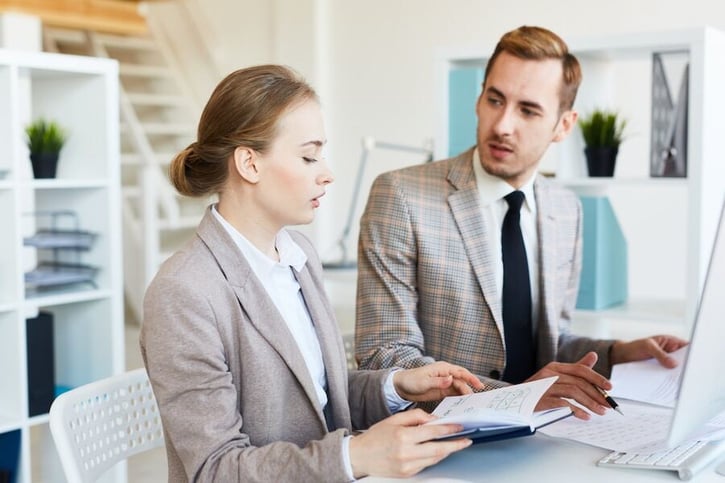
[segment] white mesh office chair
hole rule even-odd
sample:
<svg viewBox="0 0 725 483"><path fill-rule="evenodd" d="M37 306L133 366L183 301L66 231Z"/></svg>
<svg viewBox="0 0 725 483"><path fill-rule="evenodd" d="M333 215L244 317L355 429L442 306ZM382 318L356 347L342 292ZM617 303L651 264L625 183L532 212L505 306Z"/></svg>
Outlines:
<svg viewBox="0 0 725 483"><path fill-rule="evenodd" d="M86 483L95 481L108 469L131 456L163 445L164 441L159 411L145 369L141 368L81 386L58 396L52 404L49 417L50 428L68 483Z"/></svg>

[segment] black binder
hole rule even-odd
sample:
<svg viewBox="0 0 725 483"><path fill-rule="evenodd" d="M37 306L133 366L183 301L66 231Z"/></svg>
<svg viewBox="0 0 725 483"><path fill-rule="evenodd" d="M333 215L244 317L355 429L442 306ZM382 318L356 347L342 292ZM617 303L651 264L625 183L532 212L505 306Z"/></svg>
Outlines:
<svg viewBox="0 0 725 483"><path fill-rule="evenodd" d="M55 376L53 322L53 313L40 311L37 317L26 319L28 383L29 415L33 416L47 413L55 397Z"/></svg>

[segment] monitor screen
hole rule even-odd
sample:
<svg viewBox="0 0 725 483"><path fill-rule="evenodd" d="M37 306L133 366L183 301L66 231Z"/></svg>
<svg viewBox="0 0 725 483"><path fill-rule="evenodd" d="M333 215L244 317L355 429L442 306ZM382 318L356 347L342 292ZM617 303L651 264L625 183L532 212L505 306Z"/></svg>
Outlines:
<svg viewBox="0 0 725 483"><path fill-rule="evenodd" d="M668 440L671 446L681 443L691 433L717 414L725 410L725 219L725 203L724 203L703 288L693 326L690 345L683 369L682 379Z"/></svg>

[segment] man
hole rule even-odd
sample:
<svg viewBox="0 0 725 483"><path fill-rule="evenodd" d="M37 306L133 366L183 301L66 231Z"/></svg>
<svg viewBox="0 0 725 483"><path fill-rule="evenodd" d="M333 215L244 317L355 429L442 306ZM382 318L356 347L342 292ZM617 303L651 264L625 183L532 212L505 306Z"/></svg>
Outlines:
<svg viewBox="0 0 725 483"><path fill-rule="evenodd" d="M441 359L469 368L490 388L555 375L560 377L541 402L540 409L568 404L561 398L572 398L595 413L603 414L608 406L599 389L610 389L608 379L612 364L655 357L667 368L677 364L666 354L686 344L685 340L663 335L627 342L586 338L570 334L571 315L575 305L581 268L582 210L577 196L537 174L539 162L550 143L562 141L575 126L578 114L572 108L581 77L580 64L557 35L543 28L523 26L502 36L488 63L482 92L475 106L478 120L477 146L454 158L386 173L375 180L361 222L358 263L356 355L362 368L415 367ZM589 413L573 406L575 416L586 419Z"/></svg>

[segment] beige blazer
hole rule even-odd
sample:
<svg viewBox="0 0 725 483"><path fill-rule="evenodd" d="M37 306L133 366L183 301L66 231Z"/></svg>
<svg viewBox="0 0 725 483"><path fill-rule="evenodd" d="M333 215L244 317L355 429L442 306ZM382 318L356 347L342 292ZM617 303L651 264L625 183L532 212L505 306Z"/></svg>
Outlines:
<svg viewBox="0 0 725 483"><path fill-rule="evenodd" d="M324 292L321 264L309 240L297 232L290 232L309 258L305 267L297 276L320 342L328 383L328 394L337 430L329 433L302 355L280 314L235 244L211 213L207 211L194 238L181 250L165 262L148 288L144 303L144 319L140 337L141 350L158 403L165 432L170 481L228 482L313 481L346 481L341 439L355 428L365 428L390 414L385 402L382 387L388 371L347 371L343 345L330 304Z"/></svg>
<svg viewBox="0 0 725 483"><path fill-rule="evenodd" d="M439 359L464 366L493 388L506 384L499 380L505 369L505 347L500 299L495 297L494 262L488 258L490 237L500 237L500 230L484 226L473 168L472 149L454 158L381 174L374 183L361 222L359 246L356 327L356 354L362 368L378 368L396 366L413 368ZM601 341L575 336L570 333L570 318L576 302L581 263L582 209L575 194L540 176L535 181L540 269L540 305L537 338L537 363L540 367L552 361L575 361L590 349L599 352L598 371L609 374L608 350L612 341Z"/></svg>

